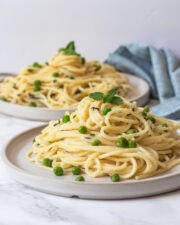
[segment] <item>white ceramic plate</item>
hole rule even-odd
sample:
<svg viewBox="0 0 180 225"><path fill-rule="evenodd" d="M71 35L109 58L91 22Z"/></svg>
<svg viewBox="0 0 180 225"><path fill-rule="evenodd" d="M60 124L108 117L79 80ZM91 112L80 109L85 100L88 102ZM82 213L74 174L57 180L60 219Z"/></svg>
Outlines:
<svg viewBox="0 0 180 225"><path fill-rule="evenodd" d="M0 112L9 115L25 119L35 120L42 121L46 121L58 119L63 116L66 111L72 112L76 109L68 110L70 109L51 109L43 107L33 107L25 106L9 103L2 101L0 101ZM149 99L149 95L150 91L149 86L146 81L142 80L142 79L132 75L126 75L129 77L130 83L133 87L137 88L140 94L139 96L132 99L132 101L136 101L138 106L142 106L146 104L146 103ZM13 75L11 74L0 74L1 78L3 77L3 78L8 75Z"/></svg>
<svg viewBox="0 0 180 225"><path fill-rule="evenodd" d="M134 198L154 195L171 191L180 188L180 166L176 166L171 170L164 174L154 177L138 181L136 180L123 181L116 183L112 183L109 177L99 178L91 178L85 175L85 182L75 182L74 180L76 176L70 174L57 177L50 171L38 168L35 164L30 162L25 159L25 154L32 146L32 141L34 137L40 133L44 126L41 126L36 128L31 129L15 137L5 146L1 152L2 161L3 161L7 169L12 177L23 184L40 191L48 193L62 196L73 197L75 196L80 198L93 199L119 199Z"/></svg>

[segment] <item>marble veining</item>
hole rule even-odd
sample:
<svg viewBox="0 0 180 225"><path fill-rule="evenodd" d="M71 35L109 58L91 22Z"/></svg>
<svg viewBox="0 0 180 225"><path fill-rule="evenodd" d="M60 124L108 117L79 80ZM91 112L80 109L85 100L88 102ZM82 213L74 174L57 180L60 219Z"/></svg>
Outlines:
<svg viewBox="0 0 180 225"><path fill-rule="evenodd" d="M45 194L29 188L15 181L10 177L2 164L1 159L0 162L0 221L0 225L45 225L49 224L58 225L108 225L112 224L117 225L180 225L180 190L173 192L157 196L139 199L107 201L103 200L84 200L76 198L67 198ZM43 123L31 121L27 121L7 116L0 114L0 149L11 138L15 135L31 127L40 125Z"/></svg>

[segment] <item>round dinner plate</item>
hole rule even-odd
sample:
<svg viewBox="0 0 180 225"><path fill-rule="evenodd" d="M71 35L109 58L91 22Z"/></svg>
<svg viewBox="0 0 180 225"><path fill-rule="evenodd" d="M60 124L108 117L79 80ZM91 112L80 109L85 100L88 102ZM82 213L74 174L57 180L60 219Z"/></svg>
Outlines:
<svg viewBox="0 0 180 225"><path fill-rule="evenodd" d="M32 107L9 103L8 102L0 101L0 112L9 115L25 119L41 121L45 121L54 120L58 119L63 116L66 111L72 112L76 110L74 109L52 109L44 107ZM138 90L139 94L140 95L136 97L131 100L132 101L136 101L138 106L142 106L146 104L146 103L149 99L150 90L149 86L146 81L136 76L127 74L128 77L131 85ZM1 78L4 77L12 75L13 74L0 74Z"/></svg>
<svg viewBox="0 0 180 225"><path fill-rule="evenodd" d="M40 191L52 194L69 197L76 197L88 199L123 199L150 196L175 190L180 188L180 165L175 167L169 171L161 175L141 180L132 180L122 181L115 183L111 182L110 177L95 178L91 178L85 175L85 182L78 182L74 181L76 176L69 174L61 176L55 176L51 171L42 169L36 166L36 164L28 161L25 157L26 152L32 147L32 141L34 137L38 135L45 126L41 126L26 131L18 135L11 140L9 142L3 149L1 152L2 161L3 161L10 175L16 180L23 184Z"/></svg>

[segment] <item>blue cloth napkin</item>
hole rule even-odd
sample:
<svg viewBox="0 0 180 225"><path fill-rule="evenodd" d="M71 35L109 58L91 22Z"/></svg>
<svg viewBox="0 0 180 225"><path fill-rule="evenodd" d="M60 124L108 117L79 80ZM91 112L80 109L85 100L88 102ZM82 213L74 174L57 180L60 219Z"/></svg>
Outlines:
<svg viewBox="0 0 180 225"><path fill-rule="evenodd" d="M111 65L121 72L125 72L130 73L142 78L148 82L150 86L151 93L151 97L155 99L159 99L160 102L161 103L151 108L151 109L155 115L160 116L166 117L172 119L180 119L180 59L174 54L170 51L164 48L160 49L157 49L149 45L141 44L131 44L124 46L120 46L114 53L110 54L108 58L105 62Z"/></svg>

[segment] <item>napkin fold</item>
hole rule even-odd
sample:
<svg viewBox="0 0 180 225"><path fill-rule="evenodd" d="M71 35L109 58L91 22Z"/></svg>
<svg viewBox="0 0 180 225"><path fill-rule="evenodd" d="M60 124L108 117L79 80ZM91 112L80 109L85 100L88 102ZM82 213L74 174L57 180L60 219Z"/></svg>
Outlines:
<svg viewBox="0 0 180 225"><path fill-rule="evenodd" d="M173 53L165 48L157 49L150 45L140 44L133 44L135 43L124 46L121 46L111 54L109 56L105 63L110 64L118 70L122 72L126 72L134 75L140 77L148 82L150 86L151 98L159 100L161 103L151 108L151 109L155 115L160 116L166 117L170 119L180 119L180 59Z"/></svg>

